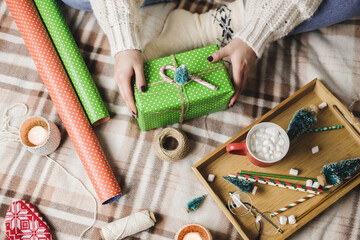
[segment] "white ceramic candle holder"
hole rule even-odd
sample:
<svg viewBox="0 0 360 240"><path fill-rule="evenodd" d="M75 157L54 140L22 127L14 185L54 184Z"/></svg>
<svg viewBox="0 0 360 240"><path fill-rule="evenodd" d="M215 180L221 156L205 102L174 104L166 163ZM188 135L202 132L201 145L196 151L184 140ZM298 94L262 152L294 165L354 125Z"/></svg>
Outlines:
<svg viewBox="0 0 360 240"><path fill-rule="evenodd" d="M24 120L20 127L20 131L19 133L21 142L25 147L30 152L44 156L50 154L55 151L58 147L60 143L61 139L61 134L57 126L51 121L39 116L34 116L36 117L31 117ZM30 130L36 126L40 126L47 130L48 134L47 138L44 143L39 145L35 145L29 141L28 135Z"/></svg>

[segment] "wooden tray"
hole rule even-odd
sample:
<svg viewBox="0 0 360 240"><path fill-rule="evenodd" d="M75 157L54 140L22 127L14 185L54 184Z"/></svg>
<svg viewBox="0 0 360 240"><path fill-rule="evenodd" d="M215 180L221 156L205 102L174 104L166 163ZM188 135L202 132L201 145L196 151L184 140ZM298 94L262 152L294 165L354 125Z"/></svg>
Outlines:
<svg viewBox="0 0 360 240"><path fill-rule="evenodd" d="M314 178L320 173L322 166L326 164L360 156L360 129L355 120L349 112L325 87L319 80L315 79L253 123L192 167L194 171L224 213L244 239L255 239L257 233L254 223L254 218L249 214L242 216L235 216L227 209L228 193L239 190L221 177L230 174L235 174L241 170L281 174L288 175L291 168L299 169L299 176ZM318 121L314 127L321 127L337 125L344 125L343 129L322 132L306 133L292 141L288 155L279 163L270 167L261 168L250 163L247 157L230 154L226 152L226 146L231 143L245 141L246 136L251 127L260 122L275 122L286 130L294 113L299 109L312 104L318 105L324 100L329 106L319 112ZM285 216L296 215L297 223L293 225L288 224L280 227L284 231L266 239L284 239L288 237L360 183L360 172L340 185L332 188L326 193L314 197L280 214ZM308 193L255 183L258 188L256 195L250 194L254 206L262 212L273 212L309 194ZM205 181L210 173L215 174L217 178L211 183ZM319 146L320 151L313 155L310 149L315 146ZM287 180L287 181L304 185L304 181Z"/></svg>

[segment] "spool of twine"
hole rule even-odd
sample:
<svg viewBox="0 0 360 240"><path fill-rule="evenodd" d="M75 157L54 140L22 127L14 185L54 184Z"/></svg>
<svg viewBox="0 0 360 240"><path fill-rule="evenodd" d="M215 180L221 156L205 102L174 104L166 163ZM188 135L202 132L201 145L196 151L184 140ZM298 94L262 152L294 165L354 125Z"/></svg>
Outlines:
<svg viewBox="0 0 360 240"><path fill-rule="evenodd" d="M143 211L135 213L108 224L100 229L100 234L103 240L113 240L122 239L127 237L145 230L155 225L156 221L155 216L153 212L147 210L143 210Z"/></svg>
<svg viewBox="0 0 360 240"><path fill-rule="evenodd" d="M189 144L188 139L184 132L179 129L169 127L163 129L158 133L156 135L153 142L153 147L156 154L161 160L173 162L184 158L189 150Z"/></svg>

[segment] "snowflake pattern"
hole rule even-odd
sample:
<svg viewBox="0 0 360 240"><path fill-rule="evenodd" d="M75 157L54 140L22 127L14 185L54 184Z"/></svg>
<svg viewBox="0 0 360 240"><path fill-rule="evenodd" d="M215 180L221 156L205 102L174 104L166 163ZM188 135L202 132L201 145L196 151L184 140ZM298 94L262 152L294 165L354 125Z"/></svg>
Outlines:
<svg viewBox="0 0 360 240"><path fill-rule="evenodd" d="M221 6L215 10L215 14L211 14L214 18L213 23L217 22L220 27L222 28L222 32L221 39L217 38L221 45L222 48L232 40L234 32L231 27L231 10L226 6L228 5L223 5Z"/></svg>

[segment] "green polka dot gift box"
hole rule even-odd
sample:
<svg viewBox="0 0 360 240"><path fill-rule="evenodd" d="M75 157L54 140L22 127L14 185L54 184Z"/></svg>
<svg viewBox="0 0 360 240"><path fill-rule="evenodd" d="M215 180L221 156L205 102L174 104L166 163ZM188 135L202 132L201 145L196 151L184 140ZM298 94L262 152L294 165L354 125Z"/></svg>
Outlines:
<svg viewBox="0 0 360 240"><path fill-rule="evenodd" d="M216 43L209 46L150 61L144 63L144 71L147 88L146 92L140 92L134 86L134 93L138 114L138 123L141 130L144 131L175 123L198 117L215 112L227 109L229 101L234 93L234 90L223 62L211 63L207 62L207 57L219 49Z"/></svg>

